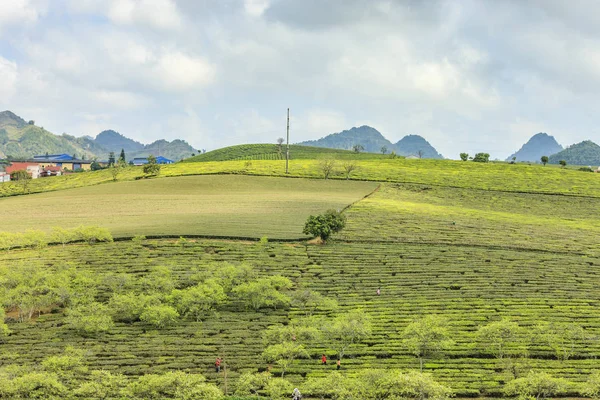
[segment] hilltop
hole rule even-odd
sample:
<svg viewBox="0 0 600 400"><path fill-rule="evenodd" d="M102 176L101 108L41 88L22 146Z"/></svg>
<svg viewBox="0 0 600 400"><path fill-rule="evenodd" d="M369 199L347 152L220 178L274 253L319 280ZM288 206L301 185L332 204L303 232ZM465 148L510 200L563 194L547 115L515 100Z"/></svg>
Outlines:
<svg viewBox="0 0 600 400"><path fill-rule="evenodd" d="M121 149L125 149L127 160L136 157L144 157L150 154L161 155L176 161L190 156L196 151L187 142L177 139L170 142L162 139L146 145L128 138L113 130L106 130L100 133L94 139L88 136L78 137L66 134L56 135L35 124L33 120L27 122L22 118L10 111L0 112L0 158L30 158L35 155L48 153L53 154L65 153L88 159L96 158L106 160L110 152L119 153Z"/></svg>
<svg viewBox="0 0 600 400"><path fill-rule="evenodd" d="M377 129L364 125L366 126L356 127L338 133L334 133L317 140L304 141L299 143L301 145L340 149L350 150L356 145L362 145L365 152L377 153L381 152L384 147L388 153L394 151L399 155L408 156L413 155L417 156L421 154L422 158L443 158L432 145L419 135L407 135L395 144L386 139Z"/></svg>
<svg viewBox="0 0 600 400"><path fill-rule="evenodd" d="M573 145L549 157L549 163L554 164L558 164L560 160L565 160L570 165L583 165L588 166L600 165L600 146L589 140L587 140Z"/></svg>
<svg viewBox="0 0 600 400"><path fill-rule="evenodd" d="M563 150L563 147L556 141L554 137L542 132L540 132L530 138L528 142L524 144L521 148L506 159L506 161L511 161L514 156L517 161L522 161L539 162L542 156L549 156L557 153Z"/></svg>

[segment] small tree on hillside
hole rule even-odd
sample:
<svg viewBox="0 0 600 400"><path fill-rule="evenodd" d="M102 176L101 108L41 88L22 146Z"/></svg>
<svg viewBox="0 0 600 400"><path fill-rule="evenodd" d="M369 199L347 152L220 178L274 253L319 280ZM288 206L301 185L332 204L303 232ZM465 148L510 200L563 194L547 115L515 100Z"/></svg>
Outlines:
<svg viewBox="0 0 600 400"><path fill-rule="evenodd" d="M510 381L505 388L505 394L509 396L515 395L522 399L530 399L543 400L565 392L568 386L567 382L563 379L559 378L555 378L545 372L530 371L527 376Z"/></svg>
<svg viewBox="0 0 600 400"><path fill-rule="evenodd" d="M428 316L412 322L404 329L403 335L404 339L403 341L411 353L419 358L421 372L422 371L424 358L442 351L452 344L447 327L447 321L443 318L437 315L428 315Z"/></svg>
<svg viewBox="0 0 600 400"><path fill-rule="evenodd" d="M147 158L148 162L143 166L143 171L145 175L151 176L155 176L159 175L161 167L158 163L157 165L156 157L152 155L151 155Z"/></svg>
<svg viewBox="0 0 600 400"><path fill-rule="evenodd" d="M112 164L109 168L110 171L113 179L113 181L117 181L118 176L121 171L125 169L127 165L124 160L120 158L116 164Z"/></svg>
<svg viewBox="0 0 600 400"><path fill-rule="evenodd" d="M355 144L352 148L355 153L361 153L359 152L364 151L364 146L363 146L360 144Z"/></svg>
<svg viewBox="0 0 600 400"><path fill-rule="evenodd" d="M383 145L385 146L382 146L380 150L383 155L385 155L386 154L388 150L387 146Z"/></svg>
<svg viewBox="0 0 600 400"><path fill-rule="evenodd" d="M314 216L310 215L306 222L302 233L311 235L315 237L320 237L322 241L327 241L331 235L338 232L344 228L346 221L346 216L339 211L329 210L322 214Z"/></svg>
<svg viewBox="0 0 600 400"><path fill-rule="evenodd" d="M110 152L109 155L108 162L108 166L114 165L116 161L114 152Z"/></svg>
<svg viewBox="0 0 600 400"><path fill-rule="evenodd" d="M418 150L417 155L420 159L424 156L424 151L422 150Z"/></svg>
<svg viewBox="0 0 600 400"><path fill-rule="evenodd" d="M485 163L489 162L489 157L491 156L487 153L478 153L474 156L473 161L476 162L480 162Z"/></svg>
<svg viewBox="0 0 600 400"><path fill-rule="evenodd" d="M348 161L343 164L343 166L346 176L346 180L348 180L352 172L358 169L358 165L353 161Z"/></svg>
<svg viewBox="0 0 600 400"><path fill-rule="evenodd" d="M549 157L547 156L542 156L541 159L541 161L544 166L548 163L549 159Z"/></svg>
<svg viewBox="0 0 600 400"><path fill-rule="evenodd" d="M469 155L470 154L462 152L464 153L460 153L460 159L463 161L467 161L469 156Z"/></svg>
<svg viewBox="0 0 600 400"><path fill-rule="evenodd" d="M119 161L122 161L124 163L126 162L126 158L124 149L122 149L119 157Z"/></svg>
<svg viewBox="0 0 600 400"><path fill-rule="evenodd" d="M328 346L335 350L341 360L350 347L363 341L372 335L372 325L369 317L363 310L355 310L344 314L340 315L334 319L332 323L327 323L322 328L324 336Z"/></svg>
<svg viewBox="0 0 600 400"><path fill-rule="evenodd" d="M563 168L566 167L567 163L565 160L560 160L559 163Z"/></svg>
<svg viewBox="0 0 600 400"><path fill-rule="evenodd" d="M25 170L16 170L10 174L11 180L14 181L18 182L22 187L24 193L28 193L29 191L29 184L32 178L30 174Z"/></svg>
<svg viewBox="0 0 600 400"><path fill-rule="evenodd" d="M518 339L522 331L517 323L507 318L504 318L499 321L495 321L479 328L477 335L477 339L481 346L489 353L501 360L506 357L518 356L525 353L526 349L523 343L519 343Z"/></svg>
<svg viewBox="0 0 600 400"><path fill-rule="evenodd" d="M325 179L329 179L328 178L333 172L336 166L336 161L333 159L325 159L320 162L319 166L323 174Z"/></svg>

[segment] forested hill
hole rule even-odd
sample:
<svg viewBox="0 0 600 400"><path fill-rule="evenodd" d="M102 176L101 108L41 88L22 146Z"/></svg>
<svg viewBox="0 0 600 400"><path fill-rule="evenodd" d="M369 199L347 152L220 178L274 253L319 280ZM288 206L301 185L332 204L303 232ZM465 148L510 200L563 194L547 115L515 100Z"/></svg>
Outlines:
<svg viewBox="0 0 600 400"><path fill-rule="evenodd" d="M42 126L37 126L34 120L27 121L10 111L2 111L0 115L0 158L26 159L41 154L60 154L64 153L77 156L78 158L106 160L111 151L117 153L124 149L128 160L137 157L144 157L151 154L160 155L176 161L192 156L195 151L187 142L177 139L170 142L162 139L146 145L130 139L119 133L112 130L103 131L94 138L87 136L77 137L66 134L58 135L48 131Z"/></svg>
<svg viewBox="0 0 600 400"><path fill-rule="evenodd" d="M549 156L557 153L563 150L563 147L556 141L554 137L549 135L546 133L538 133L530 138L528 142L523 145L519 150L506 159L509 161L515 156L517 161L522 161L539 162L542 156Z"/></svg>
<svg viewBox="0 0 600 400"><path fill-rule="evenodd" d="M587 140L573 145L549 157L549 162L552 164L557 164L562 160L566 161L568 165L596 166L600 165L600 146L589 140Z"/></svg>
<svg viewBox="0 0 600 400"><path fill-rule="evenodd" d="M406 136L396 143L392 143L386 138L376 129L369 126L353 127L354 128L337 133L331 134L320 139L301 142L300 145L349 150L352 150L354 146L358 145L362 146L363 151L375 153L382 152L390 152L394 151L399 155L409 156L412 155L418 156L419 154L424 158L443 158L432 145L419 135L410 135Z"/></svg>

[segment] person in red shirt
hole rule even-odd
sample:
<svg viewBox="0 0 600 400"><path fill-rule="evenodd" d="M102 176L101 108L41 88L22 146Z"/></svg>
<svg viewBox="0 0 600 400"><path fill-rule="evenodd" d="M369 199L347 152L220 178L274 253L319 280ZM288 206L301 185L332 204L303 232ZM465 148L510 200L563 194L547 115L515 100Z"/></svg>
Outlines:
<svg viewBox="0 0 600 400"><path fill-rule="evenodd" d="M337 370L340 370L341 368L341 361L339 358L337 361Z"/></svg>
<svg viewBox="0 0 600 400"><path fill-rule="evenodd" d="M221 359L217 357L215 363L215 368L217 373L221 372L220 371L221 361Z"/></svg>
<svg viewBox="0 0 600 400"><path fill-rule="evenodd" d="M322 364L325 365L327 364L327 359L325 354L323 354L321 358Z"/></svg>

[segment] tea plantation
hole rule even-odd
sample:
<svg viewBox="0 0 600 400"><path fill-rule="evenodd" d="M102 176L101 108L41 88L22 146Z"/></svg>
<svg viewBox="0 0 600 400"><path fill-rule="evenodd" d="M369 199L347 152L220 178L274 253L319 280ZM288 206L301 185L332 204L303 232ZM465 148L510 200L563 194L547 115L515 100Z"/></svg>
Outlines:
<svg viewBox="0 0 600 400"><path fill-rule="evenodd" d="M179 163L161 168L161 178L135 180L142 172L129 167L114 184L104 170L32 184L31 191L50 192L0 199L0 205L15 210L1 230L46 229L63 222L109 227L116 237L142 235L188 236L180 239L138 237L106 243L80 243L0 250L0 273L10 334L0 335L0 377L16 387L16 378L33 379L23 371L34 370L57 382L16 394L0 384L0 397L27 397L22 393L72 393L75 398L291 398L291 389L298 387L307 398L359 399L446 398L447 393L427 380L429 376L458 397L597 397L600 348L600 290L597 285L600 263L600 175L534 165L484 164L438 160L356 159L357 168L346 181L340 157L332 180L265 177L284 175L281 161L240 160ZM302 240L302 227L307 215L348 205L345 228L324 245ZM428 327L444 338L444 346L414 352L407 334L411 325L430 316L444 328ZM213 394L178 395L149 390L174 377L169 371L183 371L178 388L194 376L203 391ZM306 159L290 163L291 177L322 178L321 161ZM346 315L356 315L349 325L370 327L350 339L327 335ZM101 383L99 370L121 383L128 391L90 395L89 385ZM277 331L287 349L288 358L272 358L266 350ZM272 303L262 305L249 295L252 284L260 284ZM301 298L305 292L332 300L310 308ZM94 331L82 331L78 319L86 319L85 309L96 318ZM341 339L348 341L338 374L335 364ZM505 323L499 333L486 341L483 328ZM71 205L71 216L53 211L61 201ZM128 298L147 303L136 311L126 307ZM410 379L425 379L419 390L408 389ZM23 317L24 303L33 304L31 318ZM81 205L89 198L98 199L96 205L84 210ZM215 371L215 357L223 357L222 371ZM19 194L16 184L10 191L0 186L4 195ZM77 363L65 355L80 350ZM202 304L202 312L192 313L191 304ZM346 378L363 392L343 386ZM198 238L193 235L233 237L225 239ZM270 241L238 240L268 236ZM330 359L327 365L320 364L322 353ZM43 210L22 213L19 207ZM418 375L422 359L424 376Z"/></svg>

